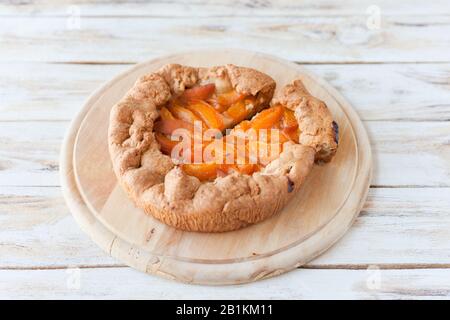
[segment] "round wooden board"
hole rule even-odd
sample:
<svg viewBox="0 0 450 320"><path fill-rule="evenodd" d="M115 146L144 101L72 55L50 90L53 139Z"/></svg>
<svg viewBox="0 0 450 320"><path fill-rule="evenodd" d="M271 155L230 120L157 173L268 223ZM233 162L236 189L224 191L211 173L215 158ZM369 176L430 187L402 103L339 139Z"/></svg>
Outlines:
<svg viewBox="0 0 450 320"><path fill-rule="evenodd" d="M127 264L145 272L161 274L181 281L211 284L227 284L247 282L284 272L307 262L328 248L344 234L360 211L369 189L371 173L371 153L367 135L357 115L346 101L329 85L295 64L262 54L233 50L184 53L165 57L140 64L109 82L92 96L74 121L65 141L61 160L62 176L65 197L77 221L100 246ZM107 145L107 129L110 109L125 93L141 75L155 70L167 63L177 63L196 66L209 66L229 63L256 68L272 76L276 80L278 89L295 78L300 78L312 94L326 102L340 128L340 144L335 159L329 164L315 167L302 188L290 203L278 215L260 223L237 231L215 234L184 232L167 226L136 208L117 184L110 162Z"/></svg>

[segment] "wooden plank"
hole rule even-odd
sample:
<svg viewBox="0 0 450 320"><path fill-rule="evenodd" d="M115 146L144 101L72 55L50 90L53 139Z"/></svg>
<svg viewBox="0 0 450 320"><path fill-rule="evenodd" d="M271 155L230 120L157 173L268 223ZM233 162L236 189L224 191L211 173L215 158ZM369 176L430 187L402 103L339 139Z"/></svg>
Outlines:
<svg viewBox="0 0 450 320"><path fill-rule="evenodd" d="M1 124L0 129L0 185L41 186L52 186L59 185L58 168L58 163L59 151L63 138L65 130L69 124L68 122L6 122Z"/></svg>
<svg viewBox="0 0 450 320"><path fill-rule="evenodd" d="M0 121L29 120L71 120L91 93L102 84L130 67L129 65L83 65L28 63L30 64L16 63L12 64L1 64L0 70L0 98Z"/></svg>
<svg viewBox="0 0 450 320"><path fill-rule="evenodd" d="M450 293L450 278L446 269L392 270L313 270L299 269L277 277L248 284L222 287L214 286L196 286L179 283L143 274L128 268L99 269L61 270L4 270L0 271L0 298L53 299L180 299L211 299L234 299L238 300L255 299L386 299L414 298L441 299L449 298Z"/></svg>
<svg viewBox="0 0 450 320"><path fill-rule="evenodd" d="M243 17L166 18L133 17L132 21L128 18L111 18L82 17L79 26L67 17L5 17L0 20L0 37L2 44L0 59L6 62L19 61L88 62L134 62L177 51L190 49L235 47L269 53L294 61L311 63L316 62L360 63L373 62L449 62L448 50L450 42L450 16L443 15L427 16L402 16L394 15L384 16L380 29L368 29L366 25L366 16L341 16L269 17L263 19L251 16Z"/></svg>
<svg viewBox="0 0 450 320"><path fill-rule="evenodd" d="M365 122L368 130L374 156L374 174L372 185L377 186L449 186L450 169L449 165L450 161L450 127L448 122L375 122Z"/></svg>
<svg viewBox="0 0 450 320"><path fill-rule="evenodd" d="M313 266L340 265L346 267L353 265L362 265L363 268L371 264L390 267L397 264L411 265L424 264L448 265L450 261L450 236L448 232L450 225L450 188L371 188L363 210L350 230L336 246L309 264Z"/></svg>
<svg viewBox="0 0 450 320"><path fill-rule="evenodd" d="M93 243L87 235L83 233L69 213L65 205L60 188L45 187L37 188L26 188L2 188L0 194L0 219L2 227L0 231L0 268L48 267L49 268L71 266L96 265L120 265L115 260L111 258Z"/></svg>
<svg viewBox="0 0 450 320"><path fill-rule="evenodd" d="M341 92L352 104L363 120L406 120L421 121L426 120L435 121L450 120L450 64L379 64L349 65L305 65L306 68L327 80ZM77 64L14 63L1 65L0 90L0 121L29 120L71 120L88 96L103 83L132 66L126 65L95 65Z"/></svg>
<svg viewBox="0 0 450 320"><path fill-rule="evenodd" d="M450 120L450 105L449 101L450 95L450 64L371 64L369 65L308 65L307 67L328 81L340 91L352 104L362 119L367 121L386 120L402 120L421 121L425 120L438 121Z"/></svg>
<svg viewBox="0 0 450 320"><path fill-rule="evenodd" d="M322 256L307 265L311 268L365 268L370 265L391 268L434 266L450 267L450 236L448 232L450 228L450 188L371 188L368 199L361 214L344 238ZM66 266L98 267L107 265L121 267L121 263L110 258L93 243L78 227L65 206L59 188L47 187L2 187L0 194L0 258L0 269L49 268L62 268Z"/></svg>
<svg viewBox="0 0 450 320"><path fill-rule="evenodd" d="M250 15L254 16L305 15L336 15L365 14L368 7L376 5L381 9L383 14L401 14L405 15L418 14L444 14L449 13L448 3L443 0L426 3L416 0L406 2L402 1L370 0L358 1L358 3L349 0L336 2L331 0L317 2L312 0L297 2L290 0L277 0L254 1L239 0L233 1L221 0L217 1L203 0L193 2L186 0L176 0L169 3L161 2L123 1L113 1L97 0L93 1L71 0L58 1L54 0L40 1L27 1L19 4L15 1L10 0L0 4L0 12L4 15L21 15L25 14L36 15L64 15L68 14L70 6L75 6L79 7L83 15L94 16L102 15L113 16L197 16Z"/></svg>
<svg viewBox="0 0 450 320"><path fill-rule="evenodd" d="M374 176L372 186L450 186L450 127L447 122L398 122L370 121L365 123L371 140L374 157ZM45 121L31 122L3 122L0 127L0 176L0 185L9 186L59 186L58 165L59 148L65 131L68 126L68 122L49 122Z"/></svg>
<svg viewBox="0 0 450 320"><path fill-rule="evenodd" d="M15 63L13 64L1 64L0 91L1 98L0 103L0 121L29 120L71 120L92 92L109 79L131 67L127 65L81 65L28 63L30 64Z"/></svg>

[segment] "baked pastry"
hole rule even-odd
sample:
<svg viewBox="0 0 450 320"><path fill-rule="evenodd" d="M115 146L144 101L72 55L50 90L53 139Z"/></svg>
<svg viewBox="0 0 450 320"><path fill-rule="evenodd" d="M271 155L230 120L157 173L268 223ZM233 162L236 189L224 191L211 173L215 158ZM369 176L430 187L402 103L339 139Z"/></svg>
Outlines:
<svg viewBox="0 0 450 320"><path fill-rule="evenodd" d="M299 79L281 89L274 99L275 81L267 75L253 69L230 65L208 68L194 68L170 63L154 73L141 77L120 102L111 109L108 138L109 148L114 170L119 182L136 205L168 225L187 231L216 232L235 230L268 218L281 209L302 184L316 162L329 162L336 152L338 141L338 128L324 102L310 95ZM182 140L174 140L175 133L181 130L184 134L175 137ZM205 140L203 132L213 131ZM229 141L240 141L237 145Z"/></svg>

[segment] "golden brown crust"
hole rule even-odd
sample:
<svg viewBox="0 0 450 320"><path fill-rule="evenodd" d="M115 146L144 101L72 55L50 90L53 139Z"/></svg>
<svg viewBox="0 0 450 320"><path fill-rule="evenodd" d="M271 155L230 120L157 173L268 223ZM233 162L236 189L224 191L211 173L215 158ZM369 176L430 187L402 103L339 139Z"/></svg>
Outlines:
<svg viewBox="0 0 450 320"><path fill-rule="evenodd" d="M301 144L287 143L279 158L271 162L261 171L250 176L235 173L207 182L201 182L195 177L189 176L173 163L170 157L161 153L153 133L153 124L159 114L159 108L167 102L173 94L178 94L195 84L214 81L217 87L226 86L227 80L238 92L254 94L267 106L271 99L275 88L275 83L270 77L255 70L228 65L222 67L204 68L193 68L173 64L165 66L157 72L140 78L135 85L119 103L113 107L110 115L109 138L109 149L114 169L120 183L138 207L169 225L188 231L215 232L234 230L265 219L277 212L292 196L298 189L312 168L315 156L322 151L321 146L329 144L327 130L320 128L315 131L322 135L316 138L301 138ZM294 110L300 125L317 126L328 125L328 116L319 103L305 102L307 91L298 92L299 85L294 83L294 89L285 89L279 97L279 101ZM316 118L314 107L325 113ZM308 119L313 122L321 120L319 124L309 124Z"/></svg>
<svg viewBox="0 0 450 320"><path fill-rule="evenodd" d="M338 135L338 127L336 122L334 122L332 116L324 102L311 95L300 80L296 80L285 86L273 99L272 104L281 104L295 111L295 115L299 124L300 132L299 139L299 143L303 145L312 147L316 152L316 162L329 162L333 157L337 151Z"/></svg>

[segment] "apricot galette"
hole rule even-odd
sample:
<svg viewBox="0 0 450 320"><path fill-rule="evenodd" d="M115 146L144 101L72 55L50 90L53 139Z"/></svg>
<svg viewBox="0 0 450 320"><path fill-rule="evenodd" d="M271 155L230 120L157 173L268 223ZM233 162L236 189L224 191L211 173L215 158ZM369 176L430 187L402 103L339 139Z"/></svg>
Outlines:
<svg viewBox="0 0 450 320"><path fill-rule="evenodd" d="M299 79L279 90L274 99L275 81L267 75L253 69L230 65L208 68L196 68L172 64L165 66L158 71L141 77L120 102L114 106L110 114L109 135L109 149L114 169L120 183L137 206L170 226L189 231L218 232L233 230L258 222L271 216L282 208L297 191L316 162L329 162L337 150L338 128L324 102L310 95Z"/></svg>

